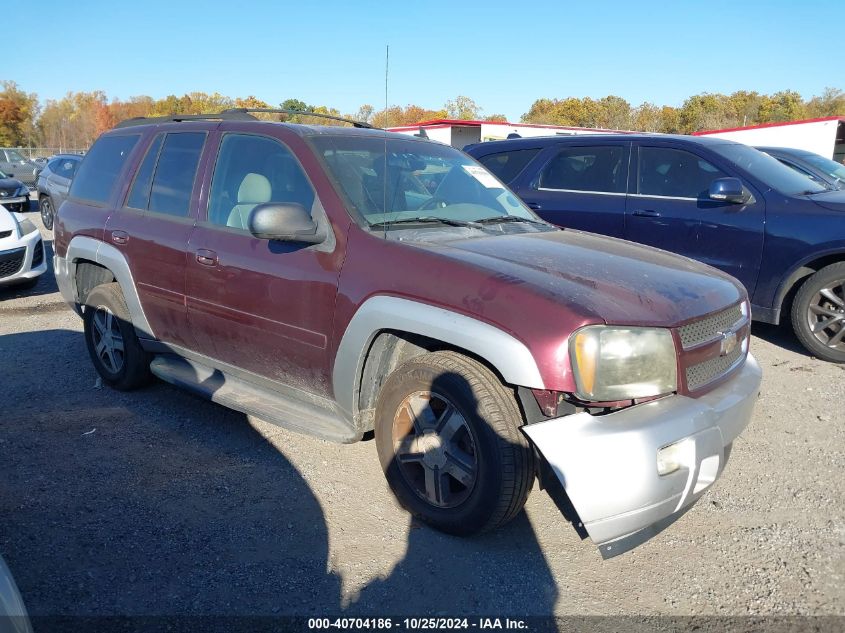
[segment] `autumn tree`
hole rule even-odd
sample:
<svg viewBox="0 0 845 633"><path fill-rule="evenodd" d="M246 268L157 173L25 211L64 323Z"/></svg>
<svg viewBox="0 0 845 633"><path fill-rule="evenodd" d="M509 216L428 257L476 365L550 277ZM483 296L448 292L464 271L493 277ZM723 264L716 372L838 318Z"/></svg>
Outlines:
<svg viewBox="0 0 845 633"><path fill-rule="evenodd" d="M30 146L37 141L37 130L35 123L39 110L37 96L32 93L25 93L12 81L2 81L0 85L2 89L0 93L0 145L13 146Z"/></svg>
<svg viewBox="0 0 845 633"><path fill-rule="evenodd" d="M447 101L444 105L448 118L463 120L477 120L480 116L482 108L478 106L474 100L466 96L457 96L455 99Z"/></svg>

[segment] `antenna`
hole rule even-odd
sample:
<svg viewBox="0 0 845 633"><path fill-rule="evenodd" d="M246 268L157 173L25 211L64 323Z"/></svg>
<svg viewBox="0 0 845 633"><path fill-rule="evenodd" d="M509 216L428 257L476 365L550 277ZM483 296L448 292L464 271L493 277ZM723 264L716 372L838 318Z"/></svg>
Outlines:
<svg viewBox="0 0 845 633"><path fill-rule="evenodd" d="M389 62L389 43L386 47L385 75L385 113L387 112L388 106L388 84Z"/></svg>

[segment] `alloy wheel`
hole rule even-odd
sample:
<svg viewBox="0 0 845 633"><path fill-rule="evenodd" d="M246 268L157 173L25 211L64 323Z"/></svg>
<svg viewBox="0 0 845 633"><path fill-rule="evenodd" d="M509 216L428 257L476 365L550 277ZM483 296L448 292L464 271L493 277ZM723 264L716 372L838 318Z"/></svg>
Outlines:
<svg viewBox="0 0 845 633"><path fill-rule="evenodd" d="M93 326L92 339L96 355L108 371L115 374L120 372L124 364L124 343L117 319L108 308L101 306L95 310L92 321Z"/></svg>
<svg viewBox="0 0 845 633"><path fill-rule="evenodd" d="M444 508L452 508L461 504L469 497L477 481L478 465L476 443L471 427L462 413L445 397L435 393L421 391L410 394L400 404L394 416L393 427L394 450L400 473L417 495L433 506Z"/></svg>
<svg viewBox="0 0 845 633"><path fill-rule="evenodd" d="M820 289L813 296L810 301L807 313L808 323L810 330L818 341L827 347L840 351L845 351L845 280L839 279Z"/></svg>

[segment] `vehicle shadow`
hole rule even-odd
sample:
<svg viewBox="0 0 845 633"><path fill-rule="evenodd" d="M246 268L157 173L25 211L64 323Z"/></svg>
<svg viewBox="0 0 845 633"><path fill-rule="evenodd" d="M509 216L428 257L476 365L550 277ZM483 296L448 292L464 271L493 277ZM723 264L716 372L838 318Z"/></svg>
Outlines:
<svg viewBox="0 0 845 633"><path fill-rule="evenodd" d="M411 521L406 555L386 578L371 581L349 605L341 601L341 577L329 564L329 530L319 499L301 472L270 440L273 426L250 424L246 416L159 382L126 394L98 385L80 332L51 330L0 336L0 364L10 392L16 394L0 426L0 549L16 580L36 630L270 630L288 616L486 614L551 615L558 590L525 512L496 532L469 539L452 538ZM27 354L38 354L42 362L11 366ZM53 377L47 398L42 388L44 375Z"/></svg>
<svg viewBox="0 0 845 633"><path fill-rule="evenodd" d="M814 358L803 346L798 340L789 324L775 325L753 321L751 331L752 335L784 349L808 358Z"/></svg>

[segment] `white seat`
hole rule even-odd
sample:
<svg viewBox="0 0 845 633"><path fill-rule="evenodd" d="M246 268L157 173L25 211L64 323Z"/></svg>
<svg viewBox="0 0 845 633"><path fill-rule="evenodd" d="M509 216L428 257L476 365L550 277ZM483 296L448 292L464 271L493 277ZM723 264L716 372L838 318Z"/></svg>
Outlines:
<svg viewBox="0 0 845 633"><path fill-rule="evenodd" d="M238 190L238 204L234 206L228 217L227 226L248 230L248 220L250 212L258 205L270 202L272 195L272 188L269 180L263 175L249 172L243 179Z"/></svg>

